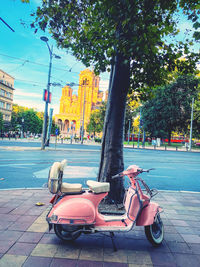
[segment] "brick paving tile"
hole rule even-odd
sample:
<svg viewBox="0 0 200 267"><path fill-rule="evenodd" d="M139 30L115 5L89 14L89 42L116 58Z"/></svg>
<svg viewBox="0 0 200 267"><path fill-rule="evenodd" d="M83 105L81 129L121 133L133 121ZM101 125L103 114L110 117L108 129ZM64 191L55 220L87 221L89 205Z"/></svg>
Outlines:
<svg viewBox="0 0 200 267"><path fill-rule="evenodd" d="M0 224L0 230L4 230L8 229L9 226L13 224L13 222L1 221Z"/></svg>
<svg viewBox="0 0 200 267"><path fill-rule="evenodd" d="M185 242L185 241L181 235L182 234L175 234L169 233L165 233L164 235L164 239L167 241L181 242Z"/></svg>
<svg viewBox="0 0 200 267"><path fill-rule="evenodd" d="M183 234L181 234L183 238L185 241L185 242L190 243L195 243L200 244L200 236L198 235Z"/></svg>
<svg viewBox="0 0 200 267"><path fill-rule="evenodd" d="M63 258L74 259L78 259L80 254L81 249L69 244L65 244L67 245L59 245L57 246L57 250L54 256L56 258ZM94 256L94 252L92 256L92 254L91 252L90 259ZM97 257L95 260L97 260L98 256ZM89 260L88 258L85 259Z"/></svg>
<svg viewBox="0 0 200 267"><path fill-rule="evenodd" d="M103 267L103 262L93 261L79 260L77 264L77 267Z"/></svg>
<svg viewBox="0 0 200 267"><path fill-rule="evenodd" d="M46 222L46 224L42 223L38 224L40 223L35 223L31 224L29 228L28 227L27 231L34 232L39 232L43 233L47 231L48 230L48 226Z"/></svg>
<svg viewBox="0 0 200 267"><path fill-rule="evenodd" d="M15 223L14 223L7 228L10 230L14 230L18 231L16 230L21 231L26 231L32 224L32 222L17 222Z"/></svg>
<svg viewBox="0 0 200 267"><path fill-rule="evenodd" d="M190 247L194 254L199 254L200 256L200 244L194 244L188 243L189 248Z"/></svg>
<svg viewBox="0 0 200 267"><path fill-rule="evenodd" d="M29 256L23 265L23 267L46 267L50 266L51 262L52 262L52 258L44 257L39 257Z"/></svg>
<svg viewBox="0 0 200 267"><path fill-rule="evenodd" d="M53 258L52 263L51 261L50 267L77 267L77 260L62 259L58 258ZM90 267L90 265L88 264L86 265L84 266L86 267ZM98 267L98 265L96 266Z"/></svg>
<svg viewBox="0 0 200 267"><path fill-rule="evenodd" d="M172 224L175 226L185 226L185 227L189 226L186 221L180 220L171 220Z"/></svg>
<svg viewBox="0 0 200 267"><path fill-rule="evenodd" d="M44 208L38 207L34 208L32 208L27 211L26 215L41 215L41 214L44 210Z"/></svg>
<svg viewBox="0 0 200 267"><path fill-rule="evenodd" d="M44 233L40 233L43 235L40 241L39 242L39 243L44 244L61 244L63 243L62 240L61 240L54 234Z"/></svg>
<svg viewBox="0 0 200 267"><path fill-rule="evenodd" d="M99 261L103 261L103 248L94 247L88 248L90 247L83 247L81 250L79 258L81 260L86 260ZM105 253L104 255L104 261L105 259Z"/></svg>
<svg viewBox="0 0 200 267"><path fill-rule="evenodd" d="M150 258L150 253L145 251L133 251L129 250L127 251L128 257L128 262L129 264L144 265L152 265L151 256Z"/></svg>
<svg viewBox="0 0 200 267"><path fill-rule="evenodd" d="M108 249L104 249L103 258L104 262L114 262L127 263L128 259L127 251L125 250L121 250L113 251L113 249L107 248Z"/></svg>
<svg viewBox="0 0 200 267"><path fill-rule="evenodd" d="M2 217L0 214L1 218L1 222L15 222L19 217L20 219L20 215L14 215L8 214L4 214Z"/></svg>
<svg viewBox="0 0 200 267"><path fill-rule="evenodd" d="M0 213L3 218L3 214L7 214L13 210L13 208L9 207L11 208L7 207L0 207Z"/></svg>
<svg viewBox="0 0 200 267"><path fill-rule="evenodd" d="M175 226L175 228L179 234L194 234L194 228L190 227Z"/></svg>
<svg viewBox="0 0 200 267"><path fill-rule="evenodd" d="M21 267L25 261L27 257L22 255L13 255L5 254L0 260L0 267L13 267L13 266L17 267Z"/></svg>
<svg viewBox="0 0 200 267"><path fill-rule="evenodd" d="M175 226L168 225L164 225L164 232L167 233L175 233L173 234L177 233L177 231L175 227Z"/></svg>
<svg viewBox="0 0 200 267"><path fill-rule="evenodd" d="M24 243L17 243L19 242L16 243L11 247L7 253L9 254L16 255L20 255L29 256L33 250L35 248L36 244Z"/></svg>
<svg viewBox="0 0 200 267"><path fill-rule="evenodd" d="M153 252L157 253L155 252L164 253L170 253L170 250L167 244L167 242L163 241L163 243L158 247L154 247L150 245L147 251L150 252L154 253Z"/></svg>
<svg viewBox="0 0 200 267"><path fill-rule="evenodd" d="M1 241L0 239L0 253L6 253L7 250L11 247L12 247L12 245L16 242L14 241Z"/></svg>
<svg viewBox="0 0 200 267"><path fill-rule="evenodd" d="M32 222L32 223L36 220L38 216L34 215L30 216L32 215L25 216L27 215L22 215L24 216L20 216L16 221L17 222L23 222L21 223L26 222Z"/></svg>
<svg viewBox="0 0 200 267"><path fill-rule="evenodd" d="M171 252L174 253L184 253L193 254L193 252L191 248L185 243L169 242L166 244L168 245Z"/></svg>
<svg viewBox="0 0 200 267"><path fill-rule="evenodd" d="M54 257L55 254L58 248L57 249L57 245L49 244L44 244L46 245L40 244L38 244L34 249L31 254L31 256L47 257Z"/></svg>
<svg viewBox="0 0 200 267"><path fill-rule="evenodd" d="M0 240L5 241L15 241L17 240L22 236L23 232L19 231L14 231L7 230L0 232Z"/></svg>
<svg viewBox="0 0 200 267"><path fill-rule="evenodd" d="M127 267L130 266L126 263L112 262L104 262L103 265L103 267Z"/></svg>
<svg viewBox="0 0 200 267"><path fill-rule="evenodd" d="M162 253L158 252L154 251L156 252L150 252L150 254L153 265L159 265L163 267L176 267L175 259L174 258L172 254L170 253Z"/></svg>
<svg viewBox="0 0 200 267"><path fill-rule="evenodd" d="M19 238L18 242L31 243L38 243L41 239L43 235L43 233L29 232L24 232L20 238Z"/></svg>
<svg viewBox="0 0 200 267"><path fill-rule="evenodd" d="M30 209L28 207L24 208L26 207L17 207L17 208L11 211L10 214L15 215L15 214L18 215L23 215L28 213L26 212Z"/></svg>
<svg viewBox="0 0 200 267"><path fill-rule="evenodd" d="M175 262L176 260L177 267L189 267L187 266L199 267L200 265L200 261L196 255L184 254L174 254Z"/></svg>

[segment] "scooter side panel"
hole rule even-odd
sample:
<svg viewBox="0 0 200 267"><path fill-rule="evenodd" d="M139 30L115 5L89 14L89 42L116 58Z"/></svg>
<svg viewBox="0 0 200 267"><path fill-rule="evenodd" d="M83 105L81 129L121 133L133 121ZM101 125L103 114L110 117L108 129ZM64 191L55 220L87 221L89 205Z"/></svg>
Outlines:
<svg viewBox="0 0 200 267"><path fill-rule="evenodd" d="M162 209L161 209L157 203L151 202L150 202L141 212L136 222L136 225L139 226L145 226L153 224L155 216L158 213L156 212L161 212Z"/></svg>
<svg viewBox="0 0 200 267"><path fill-rule="evenodd" d="M50 216L54 215L55 216L56 214L56 221L51 221L52 223L69 224L90 224L94 223L95 219L95 207L91 201L87 199L79 198L75 197L77 198L70 198L72 199L64 198L57 203L52 209L48 216L49 218L53 218Z"/></svg>

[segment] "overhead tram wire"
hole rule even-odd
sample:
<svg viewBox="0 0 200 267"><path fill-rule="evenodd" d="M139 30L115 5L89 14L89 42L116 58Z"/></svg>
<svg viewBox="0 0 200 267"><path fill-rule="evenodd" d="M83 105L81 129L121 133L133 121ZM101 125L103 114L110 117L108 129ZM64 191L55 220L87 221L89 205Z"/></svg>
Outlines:
<svg viewBox="0 0 200 267"><path fill-rule="evenodd" d="M23 61L23 62L26 61L29 63L41 66L48 67L49 67L49 66L45 64L39 63L33 61L27 60L20 58L11 56L4 54L2 54L0 53L1 56L3 56L18 60ZM72 71L64 69L65 68L51 67L56 70L60 70L73 73L79 74L79 72Z"/></svg>

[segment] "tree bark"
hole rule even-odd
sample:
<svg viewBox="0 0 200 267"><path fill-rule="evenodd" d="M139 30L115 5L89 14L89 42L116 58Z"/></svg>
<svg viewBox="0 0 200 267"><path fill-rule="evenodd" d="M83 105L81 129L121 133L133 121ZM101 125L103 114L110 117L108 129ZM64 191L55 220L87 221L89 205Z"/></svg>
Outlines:
<svg viewBox="0 0 200 267"><path fill-rule="evenodd" d="M123 149L124 127L124 123L126 103L126 99L130 84L130 63L124 60L123 56L117 54L111 71L109 87L109 91L107 105L106 114L104 122L104 127L102 143L101 154L100 166L99 170L98 181L106 182L110 182L110 191L108 196L109 200L113 201L116 203L122 203L123 201L124 192L123 179L116 179L112 180L111 177L116 174L124 170Z"/></svg>
<svg viewBox="0 0 200 267"><path fill-rule="evenodd" d="M171 130L169 130L168 133L168 145L172 144L171 143Z"/></svg>

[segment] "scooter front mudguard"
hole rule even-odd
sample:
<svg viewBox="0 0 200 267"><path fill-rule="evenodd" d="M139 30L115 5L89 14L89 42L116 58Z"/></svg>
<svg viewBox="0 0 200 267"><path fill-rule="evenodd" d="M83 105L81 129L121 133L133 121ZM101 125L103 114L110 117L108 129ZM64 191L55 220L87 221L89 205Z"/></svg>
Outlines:
<svg viewBox="0 0 200 267"><path fill-rule="evenodd" d="M145 226L153 224L155 217L157 213L162 211L162 209L157 203L151 202L147 205L147 206L143 208L136 222L136 225L139 226Z"/></svg>
<svg viewBox="0 0 200 267"><path fill-rule="evenodd" d="M53 206L51 210L47 216L47 220L49 224L77 224L81 225L88 224L93 224L95 220L95 208L93 204L90 200L81 198L73 198L69 199L67 198L63 198Z"/></svg>

